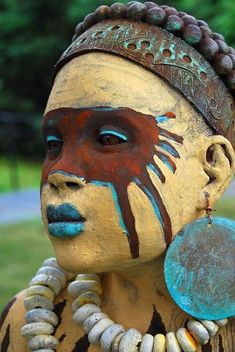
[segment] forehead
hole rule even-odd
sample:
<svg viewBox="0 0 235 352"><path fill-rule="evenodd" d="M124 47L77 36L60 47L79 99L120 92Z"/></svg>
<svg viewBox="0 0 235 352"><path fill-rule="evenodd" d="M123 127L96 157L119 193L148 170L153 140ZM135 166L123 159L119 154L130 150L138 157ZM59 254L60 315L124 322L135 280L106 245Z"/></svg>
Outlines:
<svg viewBox="0 0 235 352"><path fill-rule="evenodd" d="M121 107L132 108L142 113L155 115L163 113L167 111L174 111L179 101L187 105L186 101L180 94L176 92L162 80L142 67L126 60L115 56L101 53L92 53L80 56L67 63L59 72L57 76L49 98L45 113L60 108L78 108L100 106Z"/></svg>

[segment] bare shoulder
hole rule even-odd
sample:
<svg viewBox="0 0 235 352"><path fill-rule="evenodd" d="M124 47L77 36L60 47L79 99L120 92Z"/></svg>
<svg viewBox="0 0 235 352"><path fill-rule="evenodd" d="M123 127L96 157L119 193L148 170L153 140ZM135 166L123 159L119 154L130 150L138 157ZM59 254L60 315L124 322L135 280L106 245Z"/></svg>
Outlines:
<svg viewBox="0 0 235 352"><path fill-rule="evenodd" d="M22 291L10 300L5 307L2 312L0 316L0 352L12 352L17 350L17 346L22 346L21 352L26 352L27 350L25 340L21 337L20 332L21 327L25 324L24 321L25 310L24 305L25 291Z"/></svg>

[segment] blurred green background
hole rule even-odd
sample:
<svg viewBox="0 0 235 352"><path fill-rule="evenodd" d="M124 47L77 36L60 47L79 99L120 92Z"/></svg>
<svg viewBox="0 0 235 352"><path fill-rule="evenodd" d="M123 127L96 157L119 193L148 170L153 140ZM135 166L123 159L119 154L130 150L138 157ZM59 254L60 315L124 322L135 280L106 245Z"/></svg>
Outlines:
<svg viewBox="0 0 235 352"><path fill-rule="evenodd" d="M66 47L70 44L76 24L82 20L87 13L94 11L99 5L112 3L115 1L101 0L66 0L62 1L54 0L0 0L0 144L0 193L7 192L20 187L21 189L35 187L39 187L40 172L44 151L40 130L41 118L51 86L51 79L53 66L56 62ZM40 220L0 226L0 310L10 297L27 285L28 280L32 277L42 260L53 253L51 246L44 233ZM157 1L158 4L167 4L174 7L178 10L185 11L199 19L207 20L214 31L222 33L230 45L235 46L235 33L234 29L235 7L235 0L169 0L167 1ZM217 207L217 215L223 215L234 219L234 200L228 198L220 202ZM123 3L129 2L119 0Z"/></svg>

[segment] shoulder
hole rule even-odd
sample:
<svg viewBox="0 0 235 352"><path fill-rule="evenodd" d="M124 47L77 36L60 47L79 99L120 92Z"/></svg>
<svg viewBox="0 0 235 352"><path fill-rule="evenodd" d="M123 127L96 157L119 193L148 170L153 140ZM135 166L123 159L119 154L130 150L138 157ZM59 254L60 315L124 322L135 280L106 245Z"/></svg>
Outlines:
<svg viewBox="0 0 235 352"><path fill-rule="evenodd" d="M17 346L22 346L21 352L28 351L25 344L25 340L21 337L20 332L21 327L25 324L24 317L25 313L24 302L25 295L25 291L22 291L10 300L5 307L2 312L0 316L0 352L4 352L8 351L9 352L17 350Z"/></svg>

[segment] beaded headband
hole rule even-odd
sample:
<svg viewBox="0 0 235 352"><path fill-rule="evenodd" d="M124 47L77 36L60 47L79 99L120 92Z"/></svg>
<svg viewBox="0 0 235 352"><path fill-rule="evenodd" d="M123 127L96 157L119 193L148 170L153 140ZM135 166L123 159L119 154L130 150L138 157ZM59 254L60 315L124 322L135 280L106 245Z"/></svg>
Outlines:
<svg viewBox="0 0 235 352"><path fill-rule="evenodd" d="M211 65L201 54L185 41L168 31L157 26L141 22L134 22L129 19L113 19L109 20L103 18L101 22L94 24L94 14L90 14L85 22L77 26L76 34L73 42L69 48L65 51L55 67L55 75L62 66L73 58L86 53L95 51L118 55L141 65L159 76L184 95L196 108L204 117L207 122L217 133L225 136L232 144L235 149L235 106L231 95L220 78L215 72ZM108 6L101 6L97 12L100 17L104 16L104 9ZM187 41L195 41L195 36L190 35ZM135 2L128 7L130 8L136 4L147 7L140 3ZM163 10L159 6L155 9ZM84 30L87 26L92 28ZM121 4L123 9L126 5ZM108 10L112 9L114 3ZM168 19L173 16L171 14Z"/></svg>

